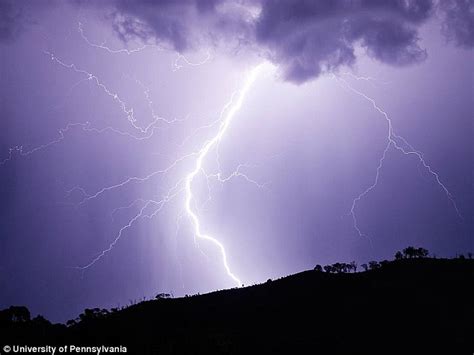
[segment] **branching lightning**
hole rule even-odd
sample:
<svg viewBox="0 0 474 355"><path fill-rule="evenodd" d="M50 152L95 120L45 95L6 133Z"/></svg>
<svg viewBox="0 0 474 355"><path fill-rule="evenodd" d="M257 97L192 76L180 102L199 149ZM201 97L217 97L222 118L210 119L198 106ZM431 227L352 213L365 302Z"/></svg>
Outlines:
<svg viewBox="0 0 474 355"><path fill-rule="evenodd" d="M242 105L245 97L251 86L255 80L261 67L257 67L250 72L243 87L237 95L238 99L234 102L235 93L230 102L226 105L221 114L224 115L217 133L214 137L204 143L203 147L197 152L191 153L176 160L165 169L156 171L144 177L133 177L125 180L118 184L103 188L91 195L85 193L85 198L79 203L82 204L95 198L108 191L122 187L131 182L142 182L150 179L154 176L167 173L183 160L193 156L197 156L193 170L184 178L178 181L160 201L139 199L124 208L130 207L138 202L145 202L138 212L126 225L121 228L112 242L97 256L87 264L77 268L84 270L92 266L104 256L113 249L122 236L123 232L130 228L135 222L141 218L152 218L170 201L183 191L185 192L185 210L194 227L194 234L196 238L209 241L218 247L222 256L223 265L229 277L235 282L237 286L241 286L241 281L230 269L228 262L226 251L222 243L215 238L203 233L201 229L201 223L197 214L192 207L193 196L192 185L195 177L200 173L204 172L203 163L211 149L216 148L229 126L231 121ZM241 172L241 168L247 166L241 163L234 172L227 177L222 178L220 173L209 175L204 173L207 179L211 177L215 177L221 182L226 182L235 177L242 177L247 181L255 184L260 187L264 186ZM151 206L155 207L152 213L148 214L145 212Z"/></svg>
<svg viewBox="0 0 474 355"><path fill-rule="evenodd" d="M380 157L373 183L369 186L356 197L353 200L350 211L353 222L353 227L361 237L369 237L360 230L355 210L358 203L378 185L381 170L385 161L387 153L392 146L398 151L407 156L413 156L418 159L419 163L433 176L435 181L444 193L454 208L459 218L462 219L462 216L452 194L441 180L439 174L427 163L422 154L422 153L414 149L412 145L403 137L395 133L394 130L392 121L388 114L377 104L375 100L352 86L345 80L334 75L333 77L348 90L358 95L371 104L376 111L382 115L387 124L387 143ZM373 78L363 76L361 80L373 80ZM359 79L359 77L354 78Z"/></svg>
<svg viewBox="0 0 474 355"><path fill-rule="evenodd" d="M170 201L183 191L186 195L185 202L185 210L194 227L195 237L212 242L218 247L221 253L224 267L227 273L239 287L242 281L230 270L227 259L227 255L223 244L211 236L203 234L201 230L201 224L196 213L192 208L191 203L193 198L192 187L193 180L200 172L204 172L202 164L211 149L217 147L232 119L242 105L245 96L251 85L255 81L259 68L252 70L235 103L233 94L231 101L224 108L221 114L219 130L213 138L205 142L204 146L199 151L182 156L164 169L155 171L144 177L130 177L119 183L105 187L92 194L87 193L84 189L78 187L74 188L81 190L83 197L79 204L79 206L107 192L124 186L132 182L146 182L155 176L166 174L183 161L193 156L197 156L194 170L175 184L161 200L134 200L130 205L122 208L128 208L139 202L144 202L138 213L125 225L121 228L109 246L100 253L88 263L77 268L83 270L92 266L113 249L126 230L132 227L135 222L141 218L152 218ZM133 127L146 135L142 137L138 137L107 127L117 133L130 135L133 139L145 139L150 137L149 131L153 129L156 122L163 121L168 124L175 122L158 116L154 111L148 89L140 82L136 82L144 89L144 93L154 119L152 123L144 128L136 125L136 120L133 115L133 109L128 107L118 94L113 92L95 75L85 70L79 68L74 64L67 64L49 52L44 52L50 55L52 60L62 66L75 72L86 76L88 80L91 80L109 96L119 103L120 107ZM221 182L226 182L235 177L241 177L259 187L263 186L240 171L246 165L240 164L234 172L227 177L222 178L220 172L216 174L205 174L206 178L216 178ZM100 132L96 129L90 128L88 124L81 124L84 129ZM152 209L152 213L146 213L147 209ZM205 127L212 127L214 123ZM181 60L187 60L181 56ZM108 47L99 46L104 49ZM65 136L61 135L61 139Z"/></svg>
<svg viewBox="0 0 474 355"><path fill-rule="evenodd" d="M234 93L228 103L224 106L218 119L211 123L197 128L192 134L183 140L180 146L183 147L188 140L202 130L214 130L217 125L217 132L204 142L199 149L176 158L165 167L154 171L144 176L136 176L128 177L117 183L99 189L92 193L79 186L74 187L67 192L68 196L74 191L79 191L82 197L78 202L79 207L103 195L132 183L141 183L149 181L156 177L168 174L182 164L191 162L191 170L184 176L179 179L161 196L148 199L139 198L124 206L114 209L111 213L112 219L118 211L135 207L139 210L117 232L109 245L87 263L76 268L83 271L91 267L113 250L126 231L130 229L141 219L152 219L168 204L182 195L183 205L176 221L176 234L180 227L180 222L185 216L190 221L195 243L201 240L209 242L219 250L226 273L238 287L242 285L242 281L231 269L225 247L219 239L203 232L193 188L198 176L202 176L207 180L208 198L204 203L210 202L211 196L210 180L214 179L223 184L234 178L241 178L259 188L264 188L265 184L260 183L246 175L244 171L248 164L239 164L232 173L224 177L220 170L219 146L234 117L241 108L247 95L258 76L263 65L259 65L248 73L241 89ZM110 132L136 140L150 139L156 130L163 126L183 121L179 119L169 119L162 117L155 112L149 88L136 78L135 83L141 88L152 117L151 124L139 125L134 115L134 111L119 94L108 86L95 74L79 67L73 63L67 63L59 58L53 52L44 51L55 64L79 74L82 78L73 88L83 82L91 82L117 104L136 134L122 131L110 126L101 129L92 127L88 121L68 124L59 130L59 136L49 142L25 151L22 146L16 146L10 149L7 158L0 161L1 166L12 160L15 155L27 156L63 141L66 133L73 128L78 128L84 131L99 134ZM430 174L452 204L458 216L462 218L453 196L441 179L439 175L426 161L421 152L417 151L406 139L395 133L391 118L373 99L355 88L342 78L334 75L335 80L345 88L368 102L383 117L387 125L387 142L380 156L372 184L353 199L350 210L354 229L362 237L368 237L360 228L356 213L358 203L377 187L388 151L393 148L405 155L415 157L426 171ZM111 54L134 54L152 46L162 50L158 46L146 44L136 49L111 49L105 43L99 44L93 42L85 35L82 23L79 23L78 30L81 37L90 47L106 51ZM193 67L206 64L212 59L209 51L203 61L193 63L180 53L173 64L173 70L179 70L185 65ZM211 173L206 172L204 164L214 150L217 172ZM371 82L375 79L371 77L357 77L350 73L344 73L354 79Z"/></svg>
<svg viewBox="0 0 474 355"><path fill-rule="evenodd" d="M145 44L137 48L131 49L124 48L116 49L112 49L106 45L106 41L100 44L94 43L85 35L82 22L78 22L78 31L83 40L91 47L104 50L111 54L117 54L124 53L129 55L140 52L150 47L153 47L157 49L162 49L155 45Z"/></svg>
<svg viewBox="0 0 474 355"><path fill-rule="evenodd" d="M258 66L250 72L235 104L232 104L225 118L221 124L218 133L203 146L200 151L196 161L194 170L187 175L185 179L185 188L186 194L185 209L193 224L195 236L201 239L210 241L216 245L220 250L222 255L223 263L228 275L233 279L238 287L242 284L241 280L230 270L227 259L227 255L223 244L216 239L202 232L199 218L193 210L191 204L193 198L192 185L194 179L202 170L203 162L210 150L218 144L221 140L229 126L232 119L241 107L246 94L255 80L261 67Z"/></svg>
<svg viewBox="0 0 474 355"><path fill-rule="evenodd" d="M195 132L183 141L182 145L201 130L213 129L215 125L219 124L217 133L210 139L204 142L203 146L198 151L183 155L175 160L165 168L156 170L145 176L133 176L113 185L104 187L91 194L80 186L76 186L66 191L66 196L70 196L74 191L78 191L82 196L76 206L81 206L94 199L110 191L121 188L131 183L139 183L148 181L157 176L168 174L180 164L192 158L196 158L193 170L187 175L176 182L161 198L143 199L137 199L126 206L116 208L111 213L112 218L120 210L133 208L138 205L138 212L121 227L109 245L87 263L75 268L84 271L93 266L113 249L125 232L141 219L145 218L150 219L154 217L170 202L184 192L184 207L177 220L177 232L181 219L185 216L192 222L195 244L198 240L206 240L217 246L221 254L224 267L229 277L240 287L241 281L229 268L227 254L223 244L213 237L203 234L200 221L197 212L191 206L194 200L192 185L196 176L201 173L206 179L209 191L209 200L211 199L209 180L214 179L224 184L234 178L241 178L259 187L266 186L248 177L242 170L250 165L240 163L230 175L223 177L220 171L220 166L217 160L218 172L213 174L206 173L202 165L211 149L216 149L216 159L218 159L218 145L233 118L242 105L245 97L256 77L260 67L256 67L250 73L241 90L233 94L230 101L224 106L218 119L210 124L197 128ZM118 93L111 89L95 74L79 67L73 63L67 63L49 51L43 51L52 61L64 68L83 76L81 80L72 86L70 91L83 82L91 82L96 86L117 104L134 130L138 131L138 135L123 131L110 126L101 129L92 127L90 122L69 123L66 127L59 130L59 138L26 151L20 146L12 147L6 159L0 161L0 166L13 159L14 155L26 156L54 145L64 140L66 132L75 127L79 128L86 132L101 134L107 131L136 140L143 140L151 138L160 124L171 124L181 121L177 119L169 120L160 116L155 112L149 88L136 78L135 83L141 87L153 119L148 125L140 126L134 115L134 109L127 104ZM84 32L82 23L79 23L78 32L87 45L93 48L104 50L111 54L125 54L130 55L141 51L151 45L145 45L136 49L110 49L105 43L99 44L94 43L87 38ZM203 61L193 63L180 53L173 64L173 71L181 69L185 65L193 67L203 65L212 60L209 51Z"/></svg>
<svg viewBox="0 0 474 355"><path fill-rule="evenodd" d="M120 97L118 93L112 91L102 82L98 76L83 69L78 68L74 63L68 64L64 62L52 53L44 50L44 53L50 56L51 60L68 69L72 70L77 73L84 75L88 80L92 81L100 88L110 97L119 104L120 107L127 118L128 122L132 125L132 127L148 137L152 135L157 123L159 122L163 122L167 124L173 123L177 121L176 119L172 120L167 119L153 114L154 119L151 123L144 127L139 126L136 122L138 121L134 116L134 112L133 108L127 106L124 100ZM146 90L145 91L145 95L147 95Z"/></svg>

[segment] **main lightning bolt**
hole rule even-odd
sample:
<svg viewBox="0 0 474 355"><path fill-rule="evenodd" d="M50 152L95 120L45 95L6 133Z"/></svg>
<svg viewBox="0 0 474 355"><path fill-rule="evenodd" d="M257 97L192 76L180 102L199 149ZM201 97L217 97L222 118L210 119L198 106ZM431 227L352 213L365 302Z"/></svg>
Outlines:
<svg viewBox="0 0 474 355"><path fill-rule="evenodd" d="M224 245L212 236L205 234L201 231L201 224L197 215L193 210L191 205L193 198L192 186L194 178L201 172L203 171L203 162L211 149L217 147L217 146L223 137L233 118L242 106L245 97L256 79L262 65L256 67L249 73L244 85L240 91L236 102L231 104L225 117L221 124L217 133L212 139L208 140L200 150L193 170L185 177L185 191L186 195L185 202L185 210L193 225L194 229L194 234L197 238L209 241L216 245L220 250L224 266L228 275L233 279L238 287L242 284L241 280L232 272L228 264L226 251Z"/></svg>
<svg viewBox="0 0 474 355"><path fill-rule="evenodd" d="M163 175L169 172L179 163L191 157L196 157L193 170L176 183L161 200L145 200L139 199L122 208L130 208L139 202L144 203L137 214L125 225L121 228L109 246L87 264L76 268L83 271L92 266L113 249L121 238L124 232L130 228L140 219L145 218L150 219L163 209L165 205L175 198L183 191L185 196L183 213L191 220L195 239L207 240L217 246L222 256L223 265L228 275L239 287L242 283L240 279L230 270L224 245L215 238L202 232L201 225L197 212L192 209L193 195L192 187L194 179L198 174L202 173L209 184L209 179L215 178L220 182L224 183L235 177L240 177L262 188L266 184L260 184L246 175L241 170L247 164L240 164L233 173L226 177L221 177L220 168L218 174L207 174L203 167L203 163L212 149L217 150L220 142L229 126L233 118L242 106L246 95L256 79L261 67L261 64L250 71L241 89L232 95L231 100L224 106L219 120L220 124L216 134L210 139L204 142L203 146L197 151L180 157L165 169L155 171L144 177L135 177L129 178L117 184L103 188L91 195L83 191L84 198L79 204L81 205L90 200L94 199L107 192L124 186L132 182L141 182L150 180L153 176ZM149 213L145 211L152 209Z"/></svg>
<svg viewBox="0 0 474 355"><path fill-rule="evenodd" d="M164 169L155 171L144 177L133 176L117 184L105 187L92 194L87 193L83 188L77 186L68 191L68 195L77 189L83 196L78 204L81 205L109 191L117 189L133 182L146 182L159 175L165 175L186 159L196 157L194 169L187 175L175 183L161 199L137 199L127 206L116 209L112 212L112 217L117 210L132 208L138 203L142 204L138 212L121 228L107 248L85 265L75 268L84 271L92 266L112 250L119 241L125 232L141 219L145 218L150 219L157 215L167 204L181 193L185 193L184 207L177 224L185 214L192 221L195 242L199 239L209 241L218 247L221 254L224 267L229 277L240 287L241 281L231 270L228 264L226 251L222 243L201 231L201 223L198 216L198 212L193 210L192 206L193 198L193 191L192 187L194 179L198 174L203 173L208 185L210 200L210 192L209 179L216 179L223 184L236 177L240 177L259 187L265 187L243 173L241 169L248 166L242 163L227 177L221 177L218 151L220 142L231 121L242 105L245 97L262 66L260 65L251 70L245 80L242 88L232 95L230 102L225 105L218 120L209 125L198 128L195 133L202 129L212 128L215 124L219 124L218 131L211 139L207 140L199 150L185 155L177 159ZM61 66L85 77L78 83L74 87L86 80L92 82L107 95L117 103L131 125L143 135L141 137L109 127L102 129L97 129L90 126L89 122L68 125L66 129L60 131L59 139L26 153L17 148L21 155L28 155L37 150L45 148L64 139L64 132L68 130L70 126L78 126L85 131L93 131L99 134L109 130L115 133L128 136L136 140L150 139L159 123L171 124L181 120L176 119L170 120L161 117L155 113L148 88L139 81L135 80L142 88L153 118L152 123L145 127L139 126L135 117L133 108L129 107L117 93L108 88L100 78L94 74L77 67L74 63L70 64L64 62L52 53L48 51L44 51L54 62ZM112 54L117 54L121 53L132 54L145 49L146 45L135 50L122 49L114 51L104 44L95 44L86 37L81 23L79 23L79 33L89 46L105 50ZM208 154L213 148L216 152L218 174L207 174L202 165ZM174 64L174 69L178 70L183 66L180 61L189 66L197 66L205 64L211 59L209 52L207 56L202 62L193 63L180 53ZM5 161L0 161L0 166L12 159L14 148Z"/></svg>

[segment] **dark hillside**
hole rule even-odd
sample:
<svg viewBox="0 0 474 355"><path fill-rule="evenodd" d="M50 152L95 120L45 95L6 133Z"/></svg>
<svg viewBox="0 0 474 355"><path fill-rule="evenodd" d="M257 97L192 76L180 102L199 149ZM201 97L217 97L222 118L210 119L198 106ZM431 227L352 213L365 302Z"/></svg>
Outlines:
<svg viewBox="0 0 474 355"><path fill-rule="evenodd" d="M125 309L107 313L97 310L86 311L80 321L68 327L33 321L4 323L2 342L48 344L125 345L132 354L230 354L373 353L420 353L471 354L474 349L474 292L474 260L421 258L396 260L377 269L355 273L333 273L307 271L260 285L216 292L204 295L174 299L166 298L143 302Z"/></svg>

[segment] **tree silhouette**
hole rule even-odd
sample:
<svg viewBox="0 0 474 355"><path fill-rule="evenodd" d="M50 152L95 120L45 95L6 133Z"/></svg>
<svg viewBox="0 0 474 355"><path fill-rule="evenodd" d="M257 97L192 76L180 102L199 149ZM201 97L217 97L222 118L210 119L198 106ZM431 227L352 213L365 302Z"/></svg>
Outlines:
<svg viewBox="0 0 474 355"><path fill-rule="evenodd" d="M340 263L338 262L331 265L328 265L328 268L324 267L327 272L341 273L346 273L354 269L352 263L355 265L355 262L353 262L349 264L350 263Z"/></svg>
<svg viewBox="0 0 474 355"><path fill-rule="evenodd" d="M329 265L325 265L324 267L324 271L328 273L334 272L333 266Z"/></svg>
<svg viewBox="0 0 474 355"><path fill-rule="evenodd" d="M344 265L341 263L337 262L332 265L333 269L334 272L339 273L344 272Z"/></svg>
<svg viewBox="0 0 474 355"><path fill-rule="evenodd" d="M358 266L356 262L355 261L351 261L353 262L350 262L350 268L354 271L352 272L356 272L357 270L357 266Z"/></svg>
<svg viewBox="0 0 474 355"><path fill-rule="evenodd" d="M76 319L76 322L85 322L98 319L103 318L109 314L109 311L106 309L94 308L92 309L85 309L84 312L79 315L78 319Z"/></svg>
<svg viewBox="0 0 474 355"><path fill-rule="evenodd" d="M0 323L6 322L7 323L21 323L30 321L30 313L28 309L26 307L22 306L12 306L7 309L0 311Z"/></svg>
<svg viewBox="0 0 474 355"><path fill-rule="evenodd" d="M416 253L416 257L420 258L424 258L428 256L429 255L429 251L428 250L421 247L417 248L416 247L415 255Z"/></svg>
<svg viewBox="0 0 474 355"><path fill-rule="evenodd" d="M416 249L414 247L410 246L404 249L403 248L403 253L406 258L414 258L416 253Z"/></svg>
<svg viewBox="0 0 474 355"><path fill-rule="evenodd" d="M314 267L314 271L318 272L322 272L322 266L318 264Z"/></svg>
<svg viewBox="0 0 474 355"><path fill-rule="evenodd" d="M417 248L413 247L414 246L410 246L404 249L403 250L403 255L407 258L423 258L428 256L429 254L428 250L421 247ZM397 252L396 256L398 254Z"/></svg>
<svg viewBox="0 0 474 355"><path fill-rule="evenodd" d="M370 261L369 263L369 267L372 271L373 270L380 268L380 264L376 261Z"/></svg>
<svg viewBox="0 0 474 355"><path fill-rule="evenodd" d="M404 259L402 258L404 257L402 253L403 252L397 251L395 255L395 259L398 260Z"/></svg>
<svg viewBox="0 0 474 355"><path fill-rule="evenodd" d="M364 263L365 264L361 264L361 267L365 270L363 271L368 271L368 265Z"/></svg>
<svg viewBox="0 0 474 355"><path fill-rule="evenodd" d="M40 315L39 315L32 319L33 324L37 325L38 326L43 327L47 326L51 324L51 322L47 320L47 319Z"/></svg>

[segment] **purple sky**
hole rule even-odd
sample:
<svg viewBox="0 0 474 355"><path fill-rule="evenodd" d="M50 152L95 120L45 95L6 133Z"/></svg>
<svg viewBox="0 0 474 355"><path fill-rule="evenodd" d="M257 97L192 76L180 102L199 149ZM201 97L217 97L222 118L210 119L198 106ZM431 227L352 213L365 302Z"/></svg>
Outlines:
<svg viewBox="0 0 474 355"><path fill-rule="evenodd" d="M73 318L86 307L113 307L166 291L178 296L236 286L224 267L221 251L215 243L194 237L195 224L186 209L186 178L195 168L199 152L217 134L233 105L222 111L232 98L235 106L251 68L262 67L219 143L211 147L193 181L191 207L198 217L203 232L224 244L229 268L246 286L331 262L388 258L407 245L423 246L441 257L474 251L474 147L473 143L474 85L473 81L474 7L469 0L421 1L246 1L102 1L98 7L91 1L0 1L1 94L0 171L0 308L21 303L57 322ZM386 149L375 187L377 169Z"/></svg>

